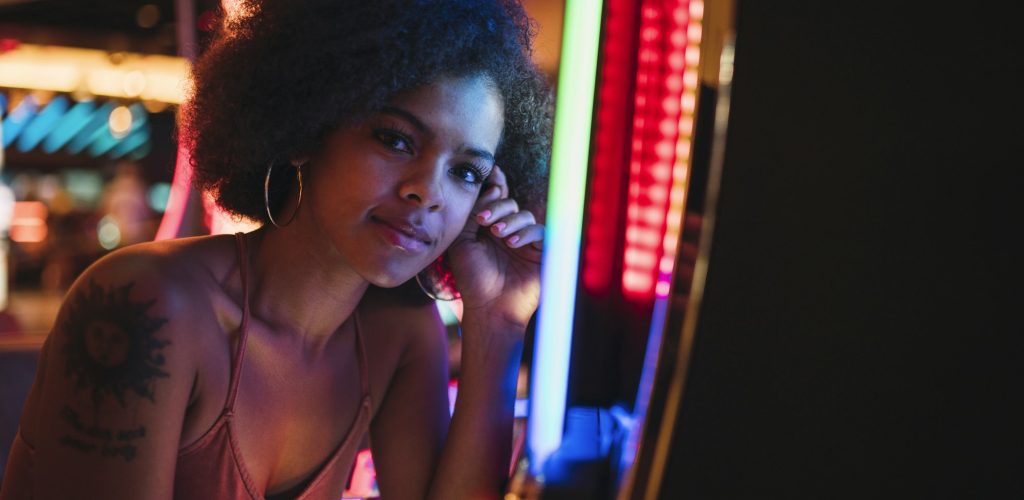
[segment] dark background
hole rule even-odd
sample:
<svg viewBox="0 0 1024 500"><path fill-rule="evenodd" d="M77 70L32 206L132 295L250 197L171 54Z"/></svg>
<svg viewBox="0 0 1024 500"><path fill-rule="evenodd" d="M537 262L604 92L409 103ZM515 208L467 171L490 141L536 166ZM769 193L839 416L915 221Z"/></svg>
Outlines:
<svg viewBox="0 0 1024 500"><path fill-rule="evenodd" d="M735 74L723 181L708 278L683 403L661 496L668 498L1024 498L1024 443L1020 408L1024 402L1020 279L1021 151L1021 57L1018 18L1001 7L963 3L944 7L924 2L917 6L857 2L739 1Z"/></svg>

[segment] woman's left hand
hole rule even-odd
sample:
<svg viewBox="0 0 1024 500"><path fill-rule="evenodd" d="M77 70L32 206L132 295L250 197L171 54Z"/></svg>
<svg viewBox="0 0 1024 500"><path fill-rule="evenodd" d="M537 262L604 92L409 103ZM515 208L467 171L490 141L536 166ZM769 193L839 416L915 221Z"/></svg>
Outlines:
<svg viewBox="0 0 1024 500"><path fill-rule="evenodd" d="M465 227L448 250L455 282L462 297L465 314L490 315L494 319L525 327L537 307L539 299L541 251L545 227L537 223L534 214L520 208L514 199L509 198L507 180L499 167L495 166L484 187Z"/></svg>

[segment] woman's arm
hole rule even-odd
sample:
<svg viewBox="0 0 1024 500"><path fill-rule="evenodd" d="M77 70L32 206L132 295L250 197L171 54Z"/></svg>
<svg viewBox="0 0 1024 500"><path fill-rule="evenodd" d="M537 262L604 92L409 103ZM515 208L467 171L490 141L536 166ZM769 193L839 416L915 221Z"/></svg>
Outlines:
<svg viewBox="0 0 1024 500"><path fill-rule="evenodd" d="M124 251L105 258L84 273L69 292L43 349L37 375L20 424L23 438L33 449L30 481L37 499L103 498L108 499L172 499L175 465L182 424L196 371L190 351L189 330L176 321L184 307L184 296L163 273L155 258Z"/></svg>
<svg viewBox="0 0 1024 500"><path fill-rule="evenodd" d="M507 476L511 453L513 410L521 344L522 329L509 325L488 325L477 321L475 316L466 316L462 326L464 335L459 390L454 416L449 427L447 388L447 341L444 327L432 304L416 312L403 311L409 336L398 367L371 427L372 447L379 488L386 500L437 498L453 499L497 497ZM502 327L510 329L505 341L499 341L497 333ZM473 340L491 338L489 345L481 345Z"/></svg>
<svg viewBox="0 0 1024 500"><path fill-rule="evenodd" d="M430 490L429 498L460 499L502 498L510 464L516 385L526 326L536 310L539 302L541 246L545 230L529 210L521 210L516 201L510 198L506 177L499 166L495 166L471 216L460 236L449 250L456 282L462 295L463 304L460 388L444 450Z"/></svg>
<svg viewBox="0 0 1024 500"><path fill-rule="evenodd" d="M398 365L371 425L371 444L378 485L383 498L419 500L425 498L442 451L449 424L447 387L448 367L447 338L446 330L433 303L424 306L388 312L392 318L402 317L405 321L391 329L392 333L401 332L406 336Z"/></svg>
<svg viewBox="0 0 1024 500"><path fill-rule="evenodd" d="M511 456L515 395L525 326L496 322L486 316L474 316L467 314L463 319L463 338L459 390L444 450L433 481L428 498L447 499L482 499L499 498L508 475Z"/></svg>
<svg viewBox="0 0 1024 500"><path fill-rule="evenodd" d="M508 187L500 168L495 167L469 221L456 241L449 249L456 281L463 298L462 345L459 391L451 421L446 434L437 432L447 422L436 415L440 399L430 387L445 387L436 380L448 355L439 348L418 348L424 352L417 362L404 365L388 390L387 401L376 419L395 418L388 434L375 433L375 460L383 498L389 499L480 499L501 498L508 475L511 452L515 395L525 327L537 308L539 297L540 244L543 238L543 226L537 224L532 213L520 210L516 202L508 197ZM405 458L399 463L386 456L376 457L381 440L396 454L402 442L417 443L407 448ZM413 437L416 432L434 433L430 446L422 446L422 437ZM399 409L405 405L432 409L419 414ZM443 450L438 451L438 437L443 440Z"/></svg>

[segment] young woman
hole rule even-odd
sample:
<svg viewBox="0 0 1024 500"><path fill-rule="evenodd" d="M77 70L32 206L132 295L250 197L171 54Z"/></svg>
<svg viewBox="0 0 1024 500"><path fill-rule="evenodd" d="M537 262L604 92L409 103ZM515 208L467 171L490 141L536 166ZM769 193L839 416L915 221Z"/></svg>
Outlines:
<svg viewBox="0 0 1024 500"><path fill-rule="evenodd" d="M551 102L543 79L530 60L530 22L518 4L501 0L268 1L245 3L238 18L228 19L195 69L195 90L184 116L198 187L211 190L225 210L266 224L252 233L140 244L113 253L90 267L72 286L42 353L39 370L13 447L0 498L11 499L143 499L340 498L362 438L368 433L383 499L498 498L507 475L516 377L525 327L537 307L542 227L528 207L540 202L546 171ZM404 285L445 254L464 304L460 391L452 419L447 412L447 336L431 301L408 297Z"/></svg>

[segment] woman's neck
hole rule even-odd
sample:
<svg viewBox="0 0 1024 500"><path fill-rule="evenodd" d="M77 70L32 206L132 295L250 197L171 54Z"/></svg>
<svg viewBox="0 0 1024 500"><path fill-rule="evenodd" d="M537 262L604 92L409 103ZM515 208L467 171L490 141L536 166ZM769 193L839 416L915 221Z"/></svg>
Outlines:
<svg viewBox="0 0 1024 500"><path fill-rule="evenodd" d="M322 348L340 327L352 314L368 287L368 282L341 259L329 239L306 225L312 222L298 216L291 224L282 228L266 227L247 234L251 274L250 293L250 306L252 313L278 331L299 337L302 343L314 348Z"/></svg>

